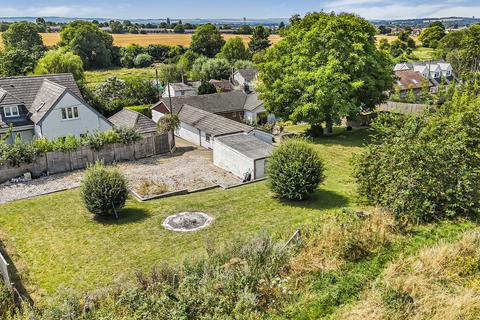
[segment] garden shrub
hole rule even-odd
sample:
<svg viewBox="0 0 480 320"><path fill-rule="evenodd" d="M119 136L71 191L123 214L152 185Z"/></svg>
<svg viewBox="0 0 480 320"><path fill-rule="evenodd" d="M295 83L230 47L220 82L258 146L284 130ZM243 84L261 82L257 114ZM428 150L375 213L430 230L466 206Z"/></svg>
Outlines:
<svg viewBox="0 0 480 320"><path fill-rule="evenodd" d="M150 105L141 105L137 106L131 106L125 107L130 110L135 111L144 115L148 117L148 118L152 118L152 112L150 108Z"/></svg>
<svg viewBox="0 0 480 320"><path fill-rule="evenodd" d="M91 213L102 216L113 215L124 206L128 194L127 181L125 177L117 167L106 167L102 162L98 162L86 169L84 181L82 183L82 196L85 206Z"/></svg>
<svg viewBox="0 0 480 320"><path fill-rule="evenodd" d="M167 114L165 115L159 119L157 126L158 126L158 132L162 134L172 131L173 131L177 130L180 126L180 121L178 115L171 114Z"/></svg>
<svg viewBox="0 0 480 320"><path fill-rule="evenodd" d="M135 67L140 68L142 68L150 66L153 64L153 57L146 53L142 53L142 54L137 55L134 60L134 63Z"/></svg>
<svg viewBox="0 0 480 320"><path fill-rule="evenodd" d="M410 222L417 223L478 213L480 202L480 191L478 187L480 180L480 159L478 155L480 144L480 106L479 102L455 110L453 104L449 103L437 111L429 111L420 115L401 116L397 115L383 115L373 123L373 135L375 142L367 147L355 160L355 177L358 183L360 194L371 204L390 209L397 221L402 224Z"/></svg>
<svg viewBox="0 0 480 320"><path fill-rule="evenodd" d="M25 163L32 163L38 157L38 152L32 144L25 144L17 137L15 143L11 144L6 144L0 141L0 164L6 164L13 167L17 167Z"/></svg>
<svg viewBox="0 0 480 320"><path fill-rule="evenodd" d="M269 177L269 187L279 197L291 200L302 200L308 197L309 194L313 193L318 186L324 179L324 168L323 163L315 149L305 140L299 139L290 139L275 149L272 155L268 160L267 165L267 173Z"/></svg>

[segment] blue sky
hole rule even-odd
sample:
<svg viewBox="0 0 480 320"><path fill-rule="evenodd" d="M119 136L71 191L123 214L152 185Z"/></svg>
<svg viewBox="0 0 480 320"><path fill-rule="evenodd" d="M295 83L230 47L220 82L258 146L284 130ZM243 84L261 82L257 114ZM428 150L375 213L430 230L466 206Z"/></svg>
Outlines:
<svg viewBox="0 0 480 320"><path fill-rule="evenodd" d="M244 0L223 1L213 0L146 0L140 1L128 0L34 0L0 0L0 16L44 16L89 17L128 18L183 18L277 18L288 17L296 13L303 14L310 11L318 11L353 12L369 19L384 19L455 16L480 16L480 0L342 0L334 1L312 0Z"/></svg>

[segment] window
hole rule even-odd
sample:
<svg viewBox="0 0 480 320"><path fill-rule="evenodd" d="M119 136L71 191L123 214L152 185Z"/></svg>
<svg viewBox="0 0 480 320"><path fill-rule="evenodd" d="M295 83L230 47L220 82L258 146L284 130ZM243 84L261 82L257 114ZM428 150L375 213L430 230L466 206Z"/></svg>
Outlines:
<svg viewBox="0 0 480 320"><path fill-rule="evenodd" d="M205 137L206 142L210 142L211 138L211 135L210 134L206 134Z"/></svg>
<svg viewBox="0 0 480 320"><path fill-rule="evenodd" d="M68 108L63 108L61 109L62 115L62 119L65 120L75 119L79 118L78 109L78 107L66 107Z"/></svg>
<svg viewBox="0 0 480 320"><path fill-rule="evenodd" d="M5 117L14 117L19 116L19 111L18 106L6 106L5 105L4 110Z"/></svg>

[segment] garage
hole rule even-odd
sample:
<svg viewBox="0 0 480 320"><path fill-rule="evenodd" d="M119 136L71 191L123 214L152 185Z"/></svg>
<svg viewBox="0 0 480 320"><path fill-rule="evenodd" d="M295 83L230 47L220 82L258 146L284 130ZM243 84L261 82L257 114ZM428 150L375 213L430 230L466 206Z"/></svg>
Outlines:
<svg viewBox="0 0 480 320"><path fill-rule="evenodd" d="M246 180L255 180L265 177L266 163L272 152L274 147L252 135L242 133L216 137L213 147L213 160L215 165L234 174L239 177Z"/></svg>

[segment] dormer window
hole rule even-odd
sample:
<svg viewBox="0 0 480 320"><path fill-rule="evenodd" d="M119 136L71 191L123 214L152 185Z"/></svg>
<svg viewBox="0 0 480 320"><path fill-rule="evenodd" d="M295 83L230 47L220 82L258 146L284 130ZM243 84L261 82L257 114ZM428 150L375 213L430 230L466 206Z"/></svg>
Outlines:
<svg viewBox="0 0 480 320"><path fill-rule="evenodd" d="M66 107L68 108L63 108L61 109L62 115L62 119L65 120L78 119L79 117L78 111L78 107Z"/></svg>
<svg viewBox="0 0 480 320"><path fill-rule="evenodd" d="M5 105L4 110L5 117L15 117L19 116L19 111L18 106L6 106Z"/></svg>

